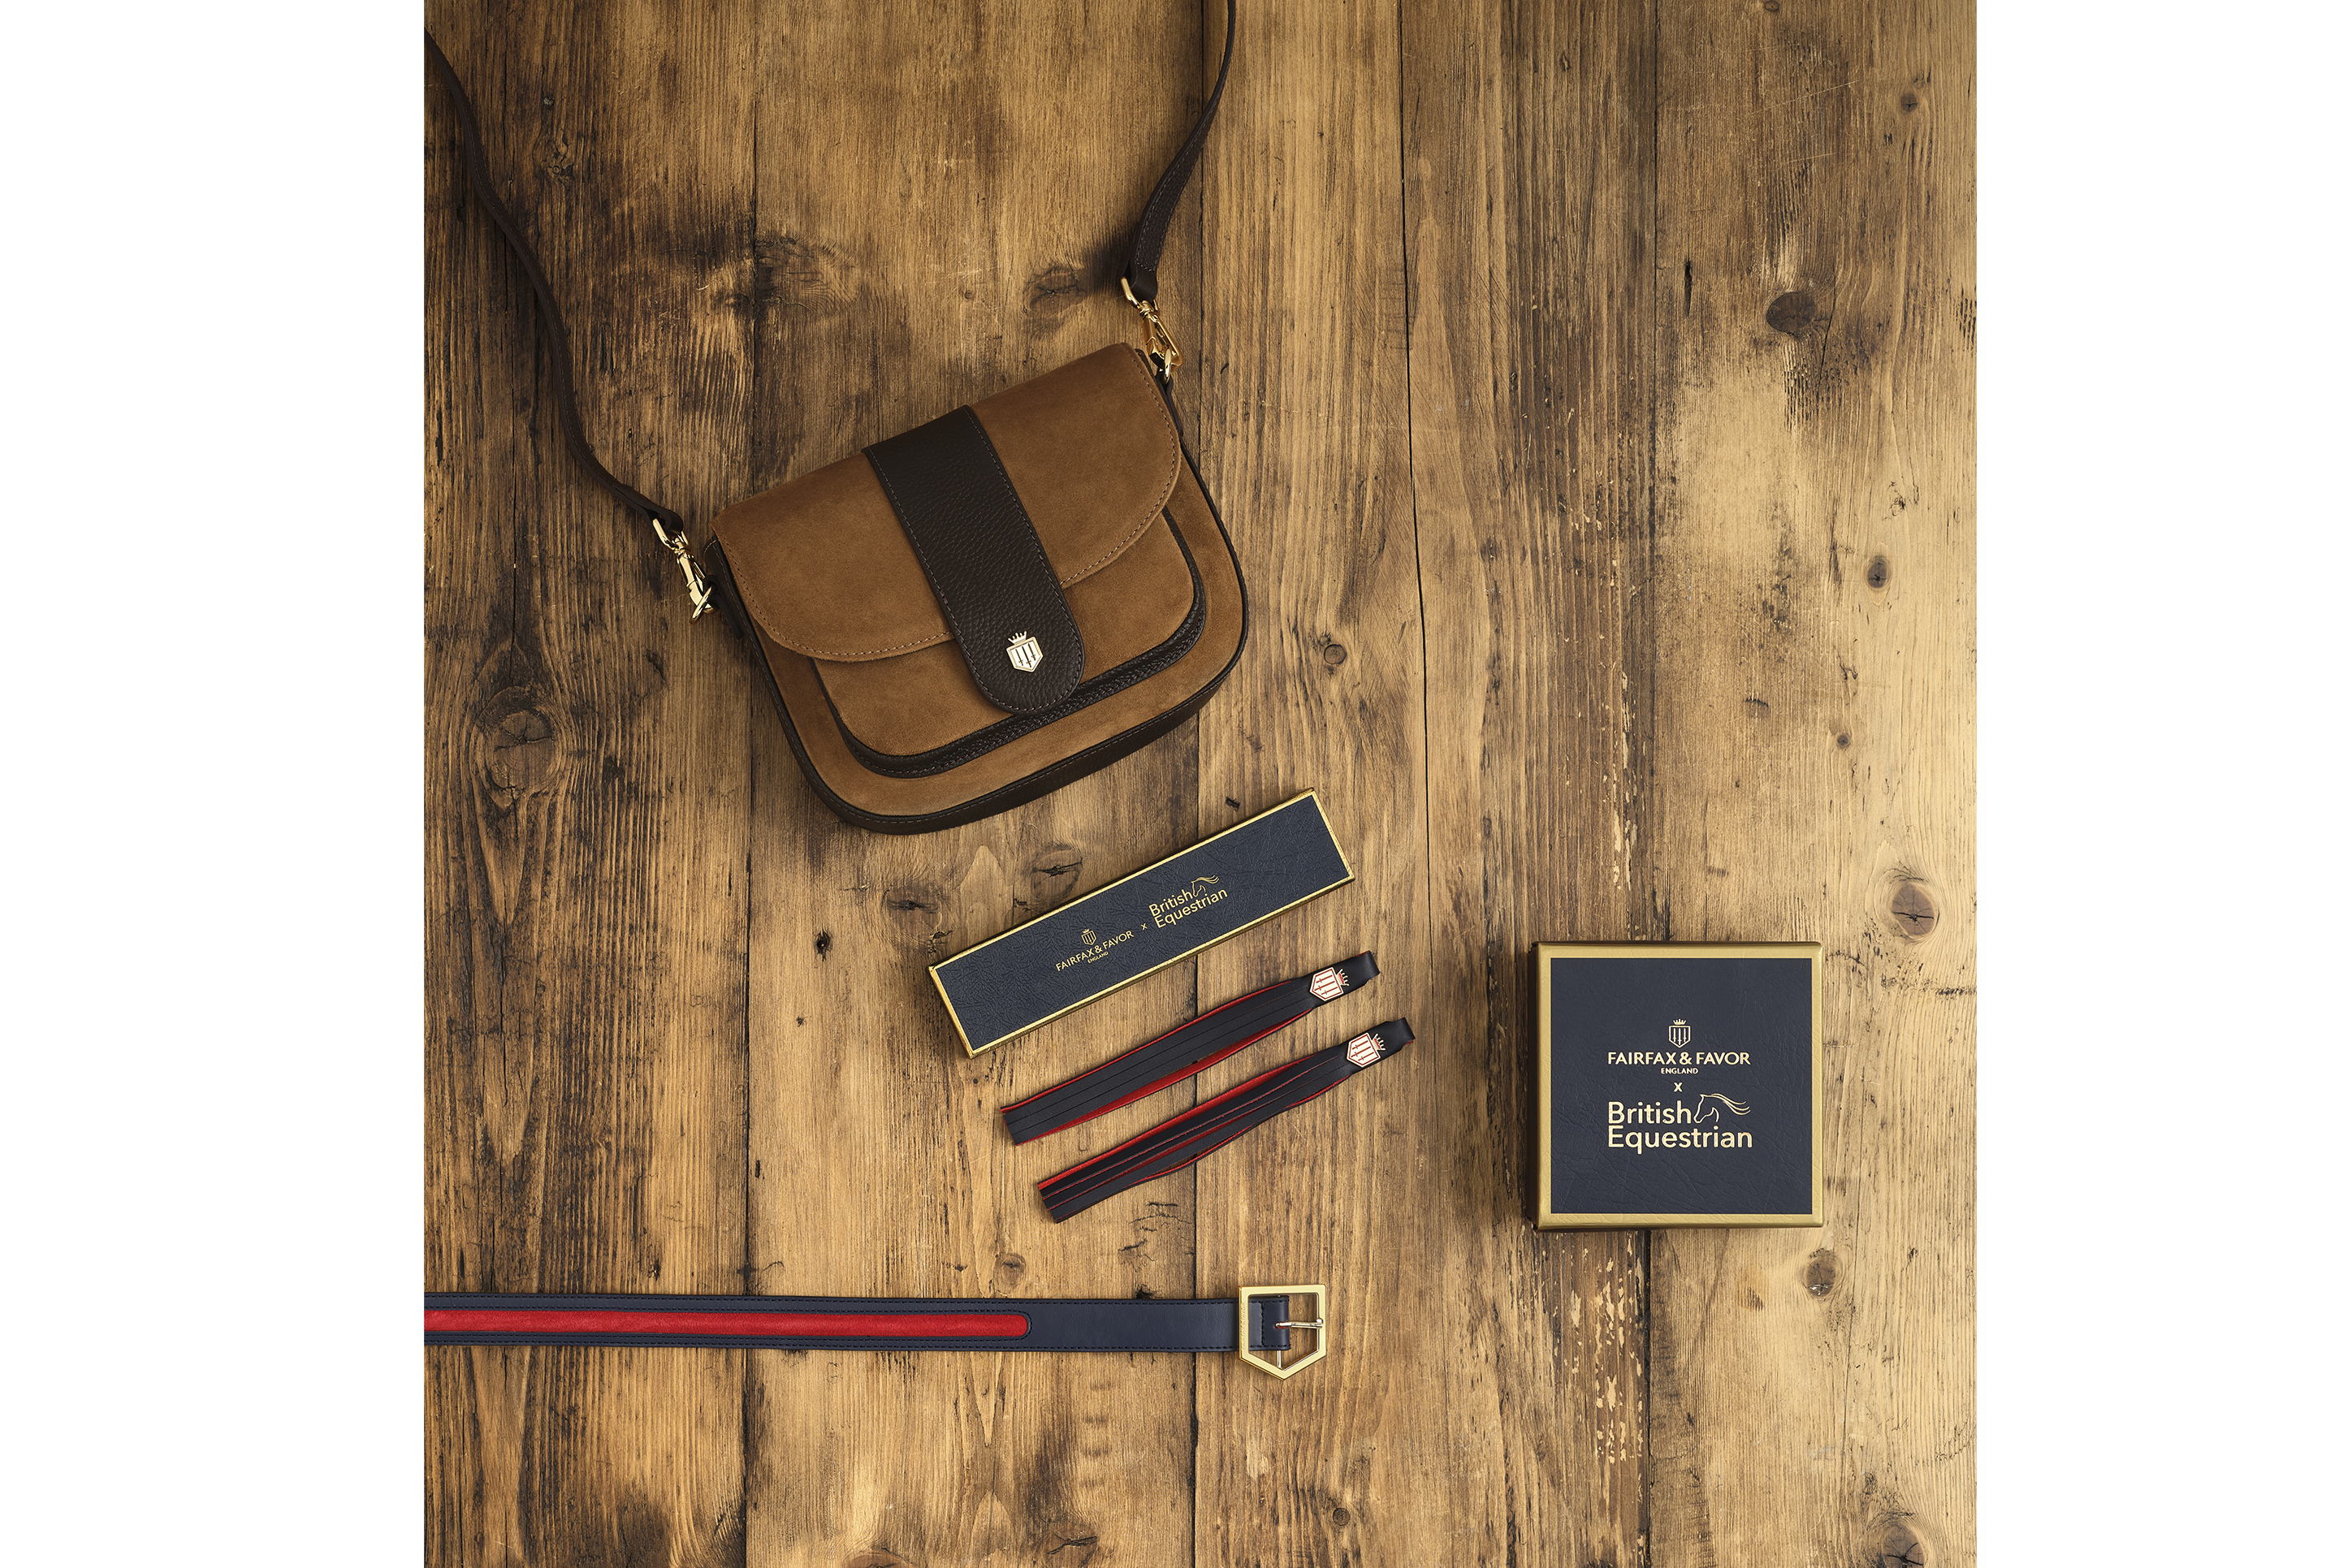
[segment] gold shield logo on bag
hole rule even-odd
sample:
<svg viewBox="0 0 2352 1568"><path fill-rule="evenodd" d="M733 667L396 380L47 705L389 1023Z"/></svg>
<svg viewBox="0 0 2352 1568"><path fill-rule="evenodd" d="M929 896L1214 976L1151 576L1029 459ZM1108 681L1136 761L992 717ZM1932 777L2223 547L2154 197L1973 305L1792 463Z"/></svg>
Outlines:
<svg viewBox="0 0 2352 1568"><path fill-rule="evenodd" d="M1024 673L1034 672L1042 662L1042 648L1038 642L1026 632L1013 633L1008 643L1007 657L1015 668Z"/></svg>

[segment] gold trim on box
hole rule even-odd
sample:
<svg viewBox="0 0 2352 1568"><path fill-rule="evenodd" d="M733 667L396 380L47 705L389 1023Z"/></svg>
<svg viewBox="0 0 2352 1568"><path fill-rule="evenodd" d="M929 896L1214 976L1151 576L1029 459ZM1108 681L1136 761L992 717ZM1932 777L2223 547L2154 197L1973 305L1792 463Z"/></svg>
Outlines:
<svg viewBox="0 0 2352 1568"><path fill-rule="evenodd" d="M1149 977L1355 880L1352 866L1314 789L1309 789L1089 893L1035 916L929 967L929 971L969 1056L975 1056L1002 1043L1042 1027L1099 998ZM1299 800L1312 800L1329 840L1342 862L1343 877L1221 936L1213 938L1042 1018L980 1045L973 1045L940 977L942 969L1035 924L1063 913L1073 903L1099 896L1262 819L1296 804Z"/></svg>
<svg viewBox="0 0 2352 1568"><path fill-rule="evenodd" d="M1542 943L1534 949L1538 972L1536 1049L1538 1059L1538 1164L1532 1178L1538 1184L1537 1227L1541 1229L1796 1228L1819 1227L1824 1223L1822 943L1808 941L1771 943ZM1781 1215L1721 1214L1565 1214L1552 1211L1552 1037L1551 959L1559 956L1654 958L1793 957L1802 955L1809 959L1811 977L1811 1213Z"/></svg>

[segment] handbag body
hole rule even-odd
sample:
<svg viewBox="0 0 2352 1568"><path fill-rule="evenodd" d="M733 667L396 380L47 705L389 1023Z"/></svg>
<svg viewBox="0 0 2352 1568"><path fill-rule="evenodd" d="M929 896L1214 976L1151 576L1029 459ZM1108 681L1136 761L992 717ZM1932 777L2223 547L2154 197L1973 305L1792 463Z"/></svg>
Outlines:
<svg viewBox="0 0 2352 1568"><path fill-rule="evenodd" d="M1223 685L1246 641L1247 612L1240 564L1185 439L1170 390L1181 359L1155 310L1159 251L1218 108L1233 54L1234 0L1228 0L1224 60L1202 117L1152 193L1135 229L1122 288L1145 326L1145 346L1110 345L724 508L706 550L693 549L683 518L611 476L588 445L571 384L568 339L541 267L483 167L478 127L462 86L428 36L427 52L464 120L468 184L528 273L551 346L552 390L568 446L587 475L645 520L679 567L697 617L715 608L748 645L812 789L842 820L881 832L922 832L973 821L1039 797L1108 765L1181 725Z"/></svg>

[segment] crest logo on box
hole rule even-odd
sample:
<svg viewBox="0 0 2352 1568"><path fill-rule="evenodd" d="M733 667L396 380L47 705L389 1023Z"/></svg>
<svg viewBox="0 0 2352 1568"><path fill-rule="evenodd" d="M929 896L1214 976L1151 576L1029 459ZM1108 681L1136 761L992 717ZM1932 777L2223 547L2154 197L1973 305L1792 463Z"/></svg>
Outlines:
<svg viewBox="0 0 2352 1568"><path fill-rule="evenodd" d="M1079 964L1090 964L1099 959L1113 948L1135 936L1132 929L1106 937L1100 936L1095 929L1089 927L1082 930L1081 936L1086 945L1081 950L1058 961L1054 967L1057 972Z"/></svg>
<svg viewBox="0 0 2352 1568"><path fill-rule="evenodd" d="M1667 1037L1671 1047L1679 1050L1688 1046L1693 1037L1693 1032L1686 1021L1679 1019L1673 1021L1667 1031Z"/></svg>

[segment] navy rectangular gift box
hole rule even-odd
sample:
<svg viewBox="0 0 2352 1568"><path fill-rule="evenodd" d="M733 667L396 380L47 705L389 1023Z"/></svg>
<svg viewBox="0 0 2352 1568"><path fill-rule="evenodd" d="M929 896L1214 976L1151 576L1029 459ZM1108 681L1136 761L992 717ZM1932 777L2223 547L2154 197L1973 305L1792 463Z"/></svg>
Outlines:
<svg viewBox="0 0 2352 1568"><path fill-rule="evenodd" d="M1353 879L1315 793L1311 790L931 967L930 973L968 1052L976 1055Z"/></svg>

